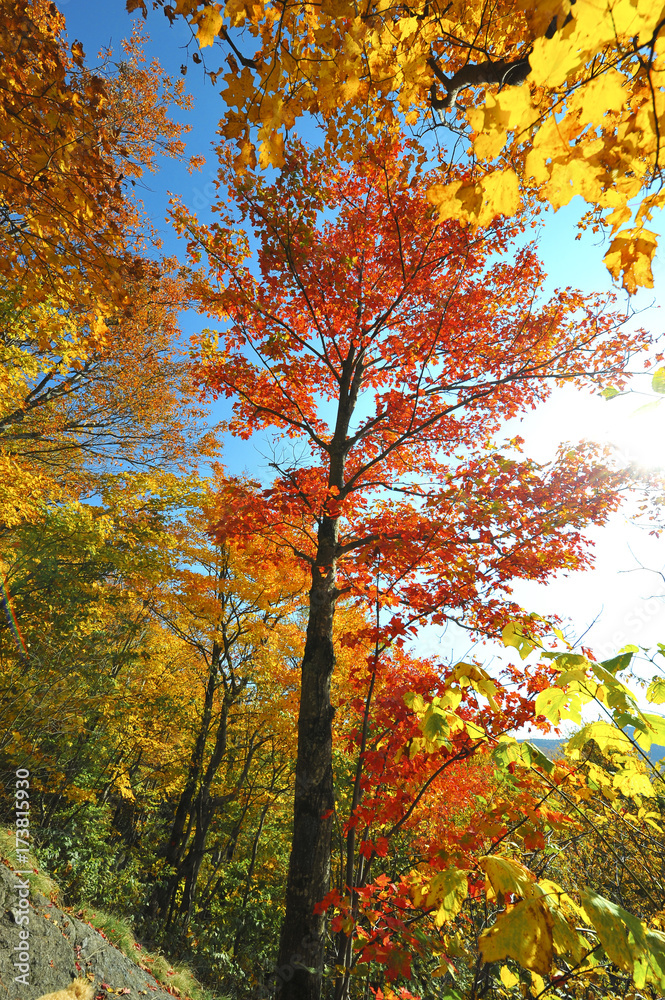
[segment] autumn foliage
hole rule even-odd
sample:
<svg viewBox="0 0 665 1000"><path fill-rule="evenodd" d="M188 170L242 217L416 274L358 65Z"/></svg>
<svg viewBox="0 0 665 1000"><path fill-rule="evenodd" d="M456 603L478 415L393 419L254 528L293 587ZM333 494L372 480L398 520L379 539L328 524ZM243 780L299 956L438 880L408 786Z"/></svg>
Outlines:
<svg viewBox="0 0 665 1000"><path fill-rule="evenodd" d="M238 146L237 165L254 163L284 165L284 136L302 116L314 115L333 145L339 144L346 156L361 157L366 137L388 124L421 132L433 127L458 145L461 134L475 168L465 179L452 179L444 173L429 193L442 218L452 217L484 226L499 215L516 213L527 191L556 209L580 194L589 207L584 223L602 222L613 238L604 262L632 293L640 285L652 287L651 263L658 235L649 225L653 212L663 206L662 170L665 103L662 75L665 52L665 11L660 0L559 0L486 3L461 1L406 6L372 2L361 10L342 0L313 7L307 3L277 4L264 0L248 5L240 0L223 5L193 0L163 7L170 19L186 18L203 50L218 41L224 61L209 73L215 83L223 81L223 135ZM147 11L145 0L127 0L127 9Z"/></svg>
<svg viewBox="0 0 665 1000"><path fill-rule="evenodd" d="M153 167L156 146L171 155L182 155L181 127L168 117L169 102L186 106L181 83L171 84L157 63L147 69L142 63L139 33L125 45L123 70L113 73L108 57L95 73L86 66L80 43L68 47L63 38L64 19L54 4L40 0L27 4L3 0L0 22L3 74L0 90L0 165L3 181L0 209L1 270L4 293L15 297L19 306L47 302L56 310L74 312L81 327L94 339L103 333L103 320L128 302L128 286L155 270L145 257L147 229L136 204L127 194L123 181ZM51 316L48 336L58 344L57 324Z"/></svg>
<svg viewBox="0 0 665 1000"><path fill-rule="evenodd" d="M276 458L272 466L279 474L260 504L233 485L219 533L269 532L308 563L317 562L317 528L327 519L340 526L336 552L340 594L366 594L379 564L386 586L384 635L400 635L409 617L430 612L441 622L451 615L491 631L505 613L498 597L515 576L540 578L558 567L584 563L580 526L588 518L603 519L616 502L617 477L581 448L566 449L550 469L521 458L519 438L508 442L505 452L490 442L503 423L546 400L554 385L573 380L599 387L620 374L627 356L647 342L642 332L628 337L609 300L565 288L545 303L539 299L544 275L532 245L518 245L524 221L497 221L487 230L470 230L451 220L440 223L428 204L428 176L419 174L413 153L390 141L375 145L357 167L341 168L297 146L273 186L254 173L235 174L230 157L222 161L222 180L234 193L232 213L219 203L220 222L206 228L177 206L175 223L186 232L193 259L206 256L208 271L193 271L191 287L203 311L226 322L217 351L203 344L196 377L212 392L234 400L231 430L243 438L272 426L284 444L303 442L299 461ZM247 265L248 244L235 219L245 218L259 242L257 278Z"/></svg>
<svg viewBox="0 0 665 1000"><path fill-rule="evenodd" d="M565 443L547 464L526 455L518 424L563 384L610 397L629 385L631 358L652 344L648 332L625 323L613 296L562 288L550 294L531 232L539 199L558 208L579 192L615 237L605 261L630 290L649 282L654 236L645 226L659 199L663 12L642 2L457 3L411 8L206 3L190 0L163 7L175 27L186 18L197 44L228 47L213 221L199 220L176 194L169 212L187 255L166 259L130 183L185 149L173 111L191 106L182 86L145 58L140 31L93 67L53 3L0 1L0 723L1 819L11 825L16 768L29 770L34 859L60 881L66 905L108 907L170 958L189 962L205 986L237 1000L480 1000L660 996L665 988L662 774L649 757L665 740L665 683L658 677L634 692L634 646L603 663L568 644L564 624L518 605L512 589L518 579L542 582L592 564L587 527L605 524L635 480L598 446ZM220 464L221 430L257 447L265 466L236 476ZM453 127L467 157L452 163L416 132L421 120ZM324 126L321 148L284 134L305 114ZM552 759L522 734L560 735L562 724L576 730ZM436 646L426 625L470 641L463 660ZM187 343L178 314L193 305L208 327ZM231 416L215 428L209 403L223 397ZM665 392L662 368L652 386Z"/></svg>
<svg viewBox="0 0 665 1000"><path fill-rule="evenodd" d="M295 145L274 185L250 170L238 175L232 158L220 149L220 183L232 192L230 211L219 201L220 222L204 227L177 203L173 213L196 266L204 254L207 268L192 271L191 288L203 311L224 323L217 351L205 339L197 377L209 390L235 401L230 429L241 437L274 426L279 441L272 464L278 478L261 492L232 484L217 531L218 540L265 535L310 567L309 615L302 671L293 843L280 957L283 966L292 954L305 955L282 995L315 998L321 990L325 926L317 906L328 884L334 795L331 684L335 663L335 608L339 600L374 598L382 612L380 626L364 630L368 641L399 647L425 620L456 623L493 635L519 610L508 599L513 578L544 579L558 569L585 564L582 525L604 520L616 504L621 475L601 466L585 448L565 449L549 469L520 458L518 437L501 450L491 441L501 424L546 399L553 385L572 379L594 386L623 371L627 354L643 345L643 333L628 339L605 301L566 289L547 302L537 301L544 277L532 246L516 247L512 264L505 259L523 229L522 221L496 221L486 230L464 228L455 219L440 221L427 199L430 180L412 149L389 137L372 145L364 159L349 167ZM248 266L249 242L237 222L250 225L258 245L258 277Z"/></svg>

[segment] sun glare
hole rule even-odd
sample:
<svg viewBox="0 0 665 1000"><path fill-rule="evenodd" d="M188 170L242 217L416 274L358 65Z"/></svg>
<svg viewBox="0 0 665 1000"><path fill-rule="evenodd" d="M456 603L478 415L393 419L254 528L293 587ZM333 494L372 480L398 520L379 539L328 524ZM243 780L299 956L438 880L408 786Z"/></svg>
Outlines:
<svg viewBox="0 0 665 1000"><path fill-rule="evenodd" d="M613 420L613 426L608 429L608 440L627 461L648 468L665 468L665 400L659 399L651 403L633 409L634 397L616 401L623 405L621 414Z"/></svg>
<svg viewBox="0 0 665 1000"><path fill-rule="evenodd" d="M552 459L559 444L566 442L574 444L584 439L612 447L620 461L649 469L665 468L665 396L659 397L650 392L634 391L608 400L598 395L589 395L570 387L555 392L548 402L532 415L524 418L519 431L525 439L527 452L540 461Z"/></svg>

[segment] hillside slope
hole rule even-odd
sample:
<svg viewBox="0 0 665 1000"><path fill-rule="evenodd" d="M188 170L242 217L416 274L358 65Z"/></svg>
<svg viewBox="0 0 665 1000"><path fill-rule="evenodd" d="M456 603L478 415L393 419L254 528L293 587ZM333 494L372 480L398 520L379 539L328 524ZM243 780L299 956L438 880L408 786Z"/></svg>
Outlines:
<svg viewBox="0 0 665 1000"><path fill-rule="evenodd" d="M141 1000L147 996L159 1000L173 1000L173 996L148 972L128 958L90 925L67 914L43 895L31 888L25 878L4 863L0 863L0 1000L35 1000L45 994L68 987L74 978L87 977L94 985L94 997L103 1000L119 994L131 1000ZM28 931L27 950L25 934L21 936L21 930ZM20 961L27 953L28 963Z"/></svg>

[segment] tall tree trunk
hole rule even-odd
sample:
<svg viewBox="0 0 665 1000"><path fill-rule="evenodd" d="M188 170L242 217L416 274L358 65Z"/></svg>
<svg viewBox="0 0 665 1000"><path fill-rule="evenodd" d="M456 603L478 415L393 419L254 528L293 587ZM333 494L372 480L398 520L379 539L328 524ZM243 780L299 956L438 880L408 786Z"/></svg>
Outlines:
<svg viewBox="0 0 665 1000"><path fill-rule="evenodd" d="M333 624L336 596L336 557L339 519L325 516L319 526L317 559L312 571L308 627L302 667L300 709L299 713L293 836L286 893L286 909L279 950L278 990L281 1000L318 1000L321 990L325 942L325 923L323 914L314 914L314 908L329 889L333 794L331 677L334 667Z"/></svg>

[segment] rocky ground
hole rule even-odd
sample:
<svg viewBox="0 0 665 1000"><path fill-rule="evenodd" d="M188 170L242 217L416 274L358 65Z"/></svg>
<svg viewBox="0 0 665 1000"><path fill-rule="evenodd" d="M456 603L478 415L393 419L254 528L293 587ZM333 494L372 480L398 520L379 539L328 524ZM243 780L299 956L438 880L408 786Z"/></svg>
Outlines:
<svg viewBox="0 0 665 1000"><path fill-rule="evenodd" d="M133 962L88 924L71 917L39 893L25 888L24 876L18 874L5 864L0 863L0 1000L35 1000L43 995L68 987L76 977L86 977L94 984L94 996L100 1000L110 1000L117 996L126 996L128 1000L151 998L155 1000L173 1000L173 996L164 989L152 975ZM21 930L28 930L27 947L25 934L21 936Z"/></svg>

